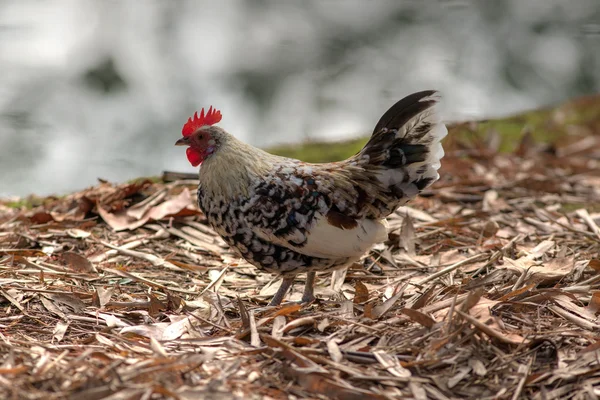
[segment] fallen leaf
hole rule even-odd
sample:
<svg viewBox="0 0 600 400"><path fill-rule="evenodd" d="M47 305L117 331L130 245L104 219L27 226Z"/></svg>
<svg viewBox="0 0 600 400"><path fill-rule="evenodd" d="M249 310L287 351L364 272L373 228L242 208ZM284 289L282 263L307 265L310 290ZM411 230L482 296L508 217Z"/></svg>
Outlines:
<svg viewBox="0 0 600 400"><path fill-rule="evenodd" d="M412 320L422 325L427 328L431 328L436 324L435 320L420 311L409 308L404 308L400 310L401 313L406 315Z"/></svg>
<svg viewBox="0 0 600 400"><path fill-rule="evenodd" d="M106 288L98 286L94 288L97 290L93 293L97 296L98 303L97 306L101 308L102 308L107 304L109 303L114 292L115 288L113 287Z"/></svg>
<svg viewBox="0 0 600 400"><path fill-rule="evenodd" d="M593 313L597 315L600 310L600 291L594 291L593 293L592 291L592 296L588 305L588 310Z"/></svg>
<svg viewBox="0 0 600 400"><path fill-rule="evenodd" d="M95 268L91 262L85 257L77 253L68 251L61 254L63 259L66 263L68 267L75 271L85 273L95 273L97 272Z"/></svg>
<svg viewBox="0 0 600 400"><path fill-rule="evenodd" d="M360 280L356 280L355 283L355 295L353 300L354 304L359 304L367 302L369 299L369 292L367 288Z"/></svg>
<svg viewBox="0 0 600 400"><path fill-rule="evenodd" d="M162 322L160 323L149 324L130 326L126 326L122 328L118 333L122 335L133 334L158 340L162 340L164 335L164 331L171 323Z"/></svg>
<svg viewBox="0 0 600 400"><path fill-rule="evenodd" d="M343 359L343 355L337 343L332 339L331 339L327 341L327 346L328 352L331 358L334 362L341 362Z"/></svg>
<svg viewBox="0 0 600 400"><path fill-rule="evenodd" d="M340 382L337 382L327 375L319 372L308 370L303 370L287 366L283 368L284 373L296 379L301 386L308 392L322 395L328 398L344 400L387 400L388 397L355 387L352 387Z"/></svg>
<svg viewBox="0 0 600 400"><path fill-rule="evenodd" d="M415 254L415 242L416 238L415 231L412 220L408 215L404 220L401 228L400 237L400 244L399 242L400 247L404 249L409 255L414 256Z"/></svg>
<svg viewBox="0 0 600 400"><path fill-rule="evenodd" d="M29 217L30 221L36 224L45 224L49 222L54 220L53 216L49 213L45 211L35 212L32 216Z"/></svg>
<svg viewBox="0 0 600 400"><path fill-rule="evenodd" d="M545 284L550 284L563 278L573 270L575 259L574 257L557 258L553 258L547 261L541 262L536 262L531 257L527 256L515 260L508 258L504 259L506 268L521 273L526 270L529 275L536 283Z"/></svg>
<svg viewBox="0 0 600 400"><path fill-rule="evenodd" d="M138 227L143 225L148 220L133 220L127 215L125 211L121 211L116 213L111 213L106 210L100 205L98 205L97 208L99 214L104 221L112 228L116 231L120 231L130 229L134 229Z"/></svg>
<svg viewBox="0 0 600 400"><path fill-rule="evenodd" d="M187 333L191 328L192 330L192 325L188 317L182 317L182 318L170 324L164 329L163 334L161 340L174 340L180 338L183 334Z"/></svg>
<svg viewBox="0 0 600 400"><path fill-rule="evenodd" d="M342 286L344 283L348 270L348 268L346 268L342 269L334 270L332 273L330 286L331 290L337 293L341 290Z"/></svg>
<svg viewBox="0 0 600 400"><path fill-rule="evenodd" d="M398 377L407 378L411 376L411 371L403 367L397 357L380 350L373 351L373 353L378 362L392 375Z"/></svg>
<svg viewBox="0 0 600 400"><path fill-rule="evenodd" d="M185 187L184 190L178 195L154 207L149 211L148 218L155 220L159 220L166 217L179 215L183 216L199 214L199 211L195 208L190 191Z"/></svg>
<svg viewBox="0 0 600 400"><path fill-rule="evenodd" d="M450 389L454 388L458 383L470 374L471 370L472 370L470 366L466 366L464 367L460 367L454 376L453 376L448 379L447 386Z"/></svg>
<svg viewBox="0 0 600 400"><path fill-rule="evenodd" d="M59 320L56 325L53 331L52 342L56 341L57 343L61 341L64 337L67 330L70 324L68 321L60 320Z"/></svg>
<svg viewBox="0 0 600 400"><path fill-rule="evenodd" d="M597 272L600 272L600 259L591 259L588 264L588 266Z"/></svg>
<svg viewBox="0 0 600 400"><path fill-rule="evenodd" d="M150 337L150 344L151 348L155 354L156 355L160 358L165 358L169 357L165 349L154 337Z"/></svg>
<svg viewBox="0 0 600 400"><path fill-rule="evenodd" d="M402 287L396 294L384 302L383 304L373 307L371 314L372 319L379 319L392 308L403 295L408 283Z"/></svg>
<svg viewBox="0 0 600 400"><path fill-rule="evenodd" d="M460 310L456 310L457 313L467 317L465 318L473 323L481 330L489 336L496 338L506 343L517 344L523 343L526 340L521 336L515 333L506 332L500 327L496 321L496 317L492 316L491 309L500 302L482 297L480 297L479 301L469 309L469 315Z"/></svg>
<svg viewBox="0 0 600 400"><path fill-rule="evenodd" d="M66 232L70 237L77 238L86 238L92 235L90 234L92 233L79 229L74 228L72 229L67 229Z"/></svg>

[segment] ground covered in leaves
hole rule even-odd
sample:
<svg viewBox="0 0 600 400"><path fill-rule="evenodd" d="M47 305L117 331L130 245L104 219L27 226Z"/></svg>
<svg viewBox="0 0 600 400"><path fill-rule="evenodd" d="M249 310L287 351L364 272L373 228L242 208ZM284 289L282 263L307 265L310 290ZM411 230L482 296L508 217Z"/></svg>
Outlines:
<svg viewBox="0 0 600 400"><path fill-rule="evenodd" d="M279 284L277 277L261 273L238 258L213 233L194 204L195 181L185 180L142 181L118 185L102 182L96 186L64 197L0 202L0 397L8 399L157 399L235 398L446 399L467 398L596 399L600 394L600 134L600 117L583 124L570 124L558 115L547 121L549 130L561 124L567 134L549 144L539 145L525 127L513 153L499 153L497 133L491 128L484 140L461 141L449 134L440 180L426 194L391 216L389 240L347 271L317 277L316 302L305 306L291 302L275 308L265 306ZM302 275L286 300L299 300L302 289Z"/></svg>

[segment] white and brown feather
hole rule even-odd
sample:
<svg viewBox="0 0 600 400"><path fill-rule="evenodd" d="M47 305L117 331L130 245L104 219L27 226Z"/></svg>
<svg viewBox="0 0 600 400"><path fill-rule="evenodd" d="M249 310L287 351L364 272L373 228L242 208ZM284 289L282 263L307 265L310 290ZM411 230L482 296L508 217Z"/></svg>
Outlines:
<svg viewBox="0 0 600 400"><path fill-rule="evenodd" d="M342 267L358 259L375 244L387 238L385 217L414 197L438 178L439 159L444 155L439 142L446 132L433 108L437 100L435 92L422 92L407 97L394 105L381 119L367 145L356 155L342 162L323 164L310 164L269 154L241 142L218 128L214 132L220 149L201 166L198 202L212 227L245 259L259 268L284 274L293 274L315 270L328 270Z"/></svg>

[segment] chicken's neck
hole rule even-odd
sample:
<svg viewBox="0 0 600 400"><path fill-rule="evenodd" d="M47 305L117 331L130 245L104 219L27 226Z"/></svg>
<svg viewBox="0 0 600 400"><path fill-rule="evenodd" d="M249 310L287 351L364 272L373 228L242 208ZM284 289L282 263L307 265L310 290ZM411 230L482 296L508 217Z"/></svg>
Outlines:
<svg viewBox="0 0 600 400"><path fill-rule="evenodd" d="M240 195L248 196L248 191L254 181L265 176L272 168L273 163L277 157L240 141L230 136L225 142L221 144L217 152L206 159L201 165L199 175L200 184L207 195L232 199Z"/></svg>

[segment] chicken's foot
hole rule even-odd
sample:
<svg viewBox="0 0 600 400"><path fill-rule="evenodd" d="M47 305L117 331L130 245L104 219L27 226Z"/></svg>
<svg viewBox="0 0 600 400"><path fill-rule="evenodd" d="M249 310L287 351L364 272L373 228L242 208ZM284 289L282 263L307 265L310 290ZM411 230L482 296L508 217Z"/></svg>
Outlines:
<svg viewBox="0 0 600 400"><path fill-rule="evenodd" d="M314 285L316 274L316 272L312 271L307 273L307 275L305 287L303 295L301 302L304 303L309 303L315 300L314 293Z"/></svg>
<svg viewBox="0 0 600 400"><path fill-rule="evenodd" d="M292 277L284 277L282 283L268 305L271 306L279 306L287 292L291 286L293 282L295 277L291 276Z"/></svg>

